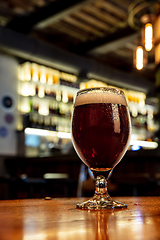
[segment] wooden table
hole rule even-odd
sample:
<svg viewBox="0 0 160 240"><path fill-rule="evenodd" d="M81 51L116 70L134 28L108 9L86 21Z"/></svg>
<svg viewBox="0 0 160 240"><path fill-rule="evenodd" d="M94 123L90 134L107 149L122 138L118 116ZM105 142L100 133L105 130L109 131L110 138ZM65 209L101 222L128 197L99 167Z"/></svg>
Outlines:
<svg viewBox="0 0 160 240"><path fill-rule="evenodd" d="M67 199L65 198L48 200L40 199L14 200L0 201L0 240L61 240L59 239L68 240L104 240L122 240L143 240L141 239L150 240L160 240L160 197L119 197L114 199L124 202L128 204L128 209L115 210L93 211L79 210L75 208L75 204L87 199L77 198Z"/></svg>

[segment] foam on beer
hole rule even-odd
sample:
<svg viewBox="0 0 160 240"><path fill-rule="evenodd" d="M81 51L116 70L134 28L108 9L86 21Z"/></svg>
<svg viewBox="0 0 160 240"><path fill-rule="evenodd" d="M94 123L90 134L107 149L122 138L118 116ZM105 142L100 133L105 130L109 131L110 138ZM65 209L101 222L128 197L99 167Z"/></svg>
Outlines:
<svg viewBox="0 0 160 240"><path fill-rule="evenodd" d="M75 103L75 106L87 104L96 103L105 103L120 104L126 106L127 106L127 103L125 97L123 95L115 94L111 92L91 92L87 93L77 96Z"/></svg>

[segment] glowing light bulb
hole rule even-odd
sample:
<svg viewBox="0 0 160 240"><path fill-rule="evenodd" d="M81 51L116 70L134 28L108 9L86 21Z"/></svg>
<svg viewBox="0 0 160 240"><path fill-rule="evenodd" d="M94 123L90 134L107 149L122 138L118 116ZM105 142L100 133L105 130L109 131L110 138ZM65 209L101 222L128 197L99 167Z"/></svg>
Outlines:
<svg viewBox="0 0 160 240"><path fill-rule="evenodd" d="M152 49L153 45L153 28L151 23L147 23L145 26L145 47L146 51L150 51Z"/></svg>
<svg viewBox="0 0 160 240"><path fill-rule="evenodd" d="M140 46L138 46L136 50L136 67L139 71L140 70L143 68L143 48Z"/></svg>

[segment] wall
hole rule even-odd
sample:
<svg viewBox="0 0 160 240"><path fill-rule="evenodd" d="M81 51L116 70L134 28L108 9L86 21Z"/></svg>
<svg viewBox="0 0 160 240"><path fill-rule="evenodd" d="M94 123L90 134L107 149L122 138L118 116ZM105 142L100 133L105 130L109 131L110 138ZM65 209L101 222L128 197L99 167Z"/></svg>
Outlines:
<svg viewBox="0 0 160 240"><path fill-rule="evenodd" d="M0 54L0 155L16 155L17 151L17 139L16 134L17 116L17 112L18 90L18 63L15 58L5 55Z"/></svg>

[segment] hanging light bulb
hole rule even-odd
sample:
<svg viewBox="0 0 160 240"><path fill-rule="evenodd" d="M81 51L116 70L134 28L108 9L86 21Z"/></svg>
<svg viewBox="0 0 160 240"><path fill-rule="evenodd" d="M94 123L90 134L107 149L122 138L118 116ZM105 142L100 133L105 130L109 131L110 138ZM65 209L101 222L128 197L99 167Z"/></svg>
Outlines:
<svg viewBox="0 0 160 240"><path fill-rule="evenodd" d="M145 47L146 51L150 51L152 49L153 45L153 27L151 23L147 23L145 26Z"/></svg>
<svg viewBox="0 0 160 240"><path fill-rule="evenodd" d="M136 67L139 71L140 70L143 68L143 48L140 46L138 46L136 50Z"/></svg>
<svg viewBox="0 0 160 240"><path fill-rule="evenodd" d="M158 65L160 62L160 40L159 42L160 36L160 15L155 19L154 26L154 30L155 28L154 32L155 42L156 42L155 47L155 63Z"/></svg>

